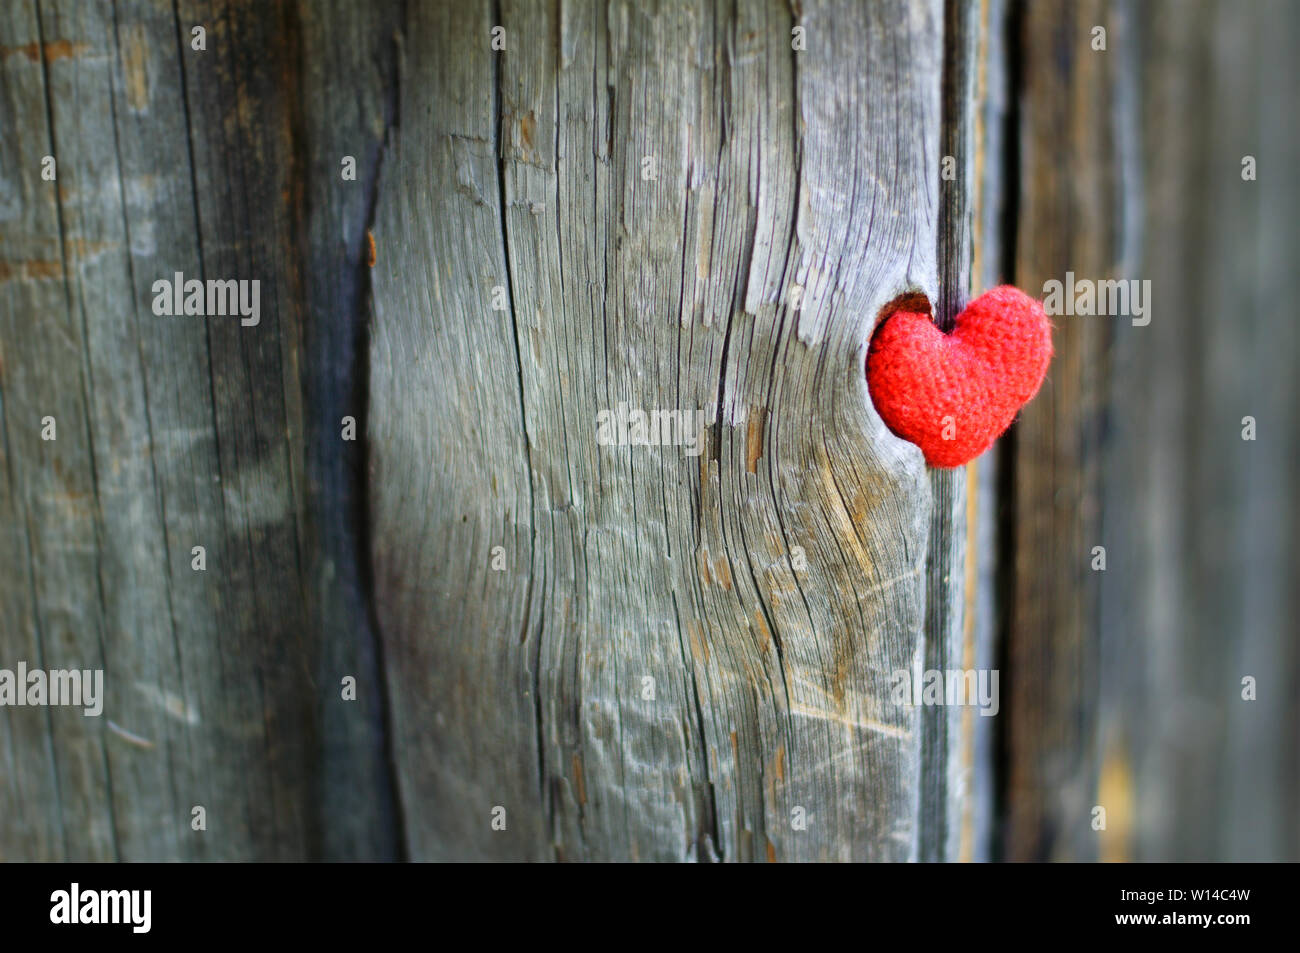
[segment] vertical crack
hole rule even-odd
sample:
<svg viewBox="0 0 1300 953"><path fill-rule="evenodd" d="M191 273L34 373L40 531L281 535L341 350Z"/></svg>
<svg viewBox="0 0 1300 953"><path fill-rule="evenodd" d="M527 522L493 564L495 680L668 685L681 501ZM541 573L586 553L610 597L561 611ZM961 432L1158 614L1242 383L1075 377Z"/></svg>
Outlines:
<svg viewBox="0 0 1300 953"><path fill-rule="evenodd" d="M353 549L366 625L364 634L372 654L378 692L378 734L383 770L381 778L394 855L398 861L410 860L404 804L400 791L385 648L375 595L373 551L374 530L369 503L371 497L370 470L370 443L368 439L357 442L351 479L355 487L350 495L350 518L356 533ZM385 85L384 130L370 174L361 232L357 240L357 252L353 265L357 274L357 303L352 331L352 376L357 425L360 432L369 434L370 388L370 345L374 314L374 292L370 263L359 254L361 243L371 234L376 219L384 161L392 144L392 130L400 126L401 78L403 63L402 31L407 21L405 1L398 12L399 31L393 35Z"/></svg>
<svg viewBox="0 0 1300 953"><path fill-rule="evenodd" d="M84 422L95 514L96 583L100 617L97 635L101 667L106 666L106 655L103 640L104 625L107 617L102 578L99 568L99 554L103 552L102 527L102 507L95 464L94 437L91 415L94 404L93 383L89 373L89 340L84 301L80 301L82 340L80 391L85 415ZM39 2L35 9L38 48L40 52L43 90L50 154L58 157L52 94L43 20ZM56 187L55 201L65 299L69 321L74 319L71 281L67 252L67 231L61 195ZM112 775L103 735L100 731L98 740L101 763L105 773L106 803L115 860L121 860L113 796ZM61 795L56 764L55 770L56 794L59 802L60 828L64 837L65 857L67 852L66 830L63 825ZM34 617L39 618L34 576L32 582ZM53 724L47 708L47 720L52 746ZM39 622L37 626L38 640L42 637ZM30 554L31 536L29 527L28 542Z"/></svg>
<svg viewBox="0 0 1300 953"><path fill-rule="evenodd" d="M970 289L973 233L974 157L976 38L981 27L974 0L945 0L943 18L940 111L940 166L936 246L937 286L932 318L941 331L950 332ZM962 563L966 547L953 544L964 537L965 471L930 470L929 474L932 502L927 545L923 654L926 669L945 671L960 666L963 602L957 589L965 576ZM956 772L960 755L959 740L960 712L945 705L921 709L921 757L918 856L923 861L953 861L960 836Z"/></svg>
<svg viewBox="0 0 1300 953"><path fill-rule="evenodd" d="M506 191L506 158L504 152L502 59L507 51L495 51L493 55L493 149L497 157L498 211L507 294L515 348L521 429L523 434L529 496L529 577L531 581L535 571L536 555L536 524L537 516L531 456L531 439L528 432L518 311L514 295ZM537 754L539 778L545 778L545 753L541 743L544 737L541 724L540 673L538 664L534 664L532 674L535 709L538 713L539 722L536 727L538 742ZM500 0L494 0L492 7L493 24L503 25ZM540 663L540 646L543 628L539 623L535 652Z"/></svg>

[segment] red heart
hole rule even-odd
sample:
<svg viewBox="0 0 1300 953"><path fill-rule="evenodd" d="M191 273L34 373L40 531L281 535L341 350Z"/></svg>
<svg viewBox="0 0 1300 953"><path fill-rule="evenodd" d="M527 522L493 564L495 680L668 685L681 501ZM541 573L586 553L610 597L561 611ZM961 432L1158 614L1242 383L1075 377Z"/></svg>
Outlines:
<svg viewBox="0 0 1300 953"><path fill-rule="evenodd" d="M868 385L876 409L893 433L919 446L931 467L959 467L982 453L1009 427L1022 406L1038 392L1052 355L1051 326L1040 303L1012 286L999 286L973 300L956 318L953 332L945 335L926 314L897 310L873 334L867 359Z"/></svg>

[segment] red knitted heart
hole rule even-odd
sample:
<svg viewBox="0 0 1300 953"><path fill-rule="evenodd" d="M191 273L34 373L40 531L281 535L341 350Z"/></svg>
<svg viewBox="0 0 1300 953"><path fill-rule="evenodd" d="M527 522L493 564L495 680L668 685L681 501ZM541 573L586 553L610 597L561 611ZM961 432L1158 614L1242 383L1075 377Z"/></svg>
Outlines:
<svg viewBox="0 0 1300 953"><path fill-rule="evenodd" d="M952 334L945 334L934 325L928 315L900 310L888 317L874 333L866 362L870 393L876 409L893 432L920 447L931 467L958 467L984 452L1011 424L1019 410L1039 389L1052 356L1051 327L1040 303L1012 286L998 286L975 299L957 316Z"/></svg>

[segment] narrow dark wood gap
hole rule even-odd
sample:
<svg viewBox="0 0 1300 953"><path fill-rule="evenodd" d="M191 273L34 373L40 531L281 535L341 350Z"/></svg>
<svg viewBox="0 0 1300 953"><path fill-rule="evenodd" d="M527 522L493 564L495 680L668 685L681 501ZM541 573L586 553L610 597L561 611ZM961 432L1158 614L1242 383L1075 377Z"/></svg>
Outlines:
<svg viewBox="0 0 1300 953"><path fill-rule="evenodd" d="M975 126L975 75L979 21L975 5L969 0L945 0L940 125L938 226L936 240L937 290L931 314L938 328L949 332L969 292L972 255L974 177L972 140ZM964 470L929 470L932 504L926 565L925 670L947 670L961 667L963 640L966 478ZM961 799L954 783L954 759L959 757L962 708L941 705L922 708L921 799L919 858L924 861L955 860L960 840Z"/></svg>
<svg viewBox="0 0 1300 953"><path fill-rule="evenodd" d="M1002 151L999 157L1001 207L997 270L1003 282L1014 284L1019 206L1020 158L1020 103L1024 84L1021 46L1023 0L1010 0L1001 27L1004 31L1006 112L1003 117ZM1004 685L1012 676L1010 642L1011 610L1014 581L1016 501L1015 461L1016 457L1016 431L1014 425L999 441L993 452L997 454L995 505L993 631L995 660ZM989 859L996 862L1005 860L1006 844L1000 833L1005 827L1009 780L1010 719L1004 715L996 719L992 792L994 802L991 808L994 830Z"/></svg>

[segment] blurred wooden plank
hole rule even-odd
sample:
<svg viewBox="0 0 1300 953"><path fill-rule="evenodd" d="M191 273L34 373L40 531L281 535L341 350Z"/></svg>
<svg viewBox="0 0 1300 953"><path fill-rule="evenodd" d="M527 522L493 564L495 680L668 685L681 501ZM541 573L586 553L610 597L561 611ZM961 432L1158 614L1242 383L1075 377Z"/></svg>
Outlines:
<svg viewBox="0 0 1300 953"><path fill-rule="evenodd" d="M1128 410L1117 422L1107 534L1117 555L1104 587L1105 689L1115 708L1102 737L1116 777L1131 776L1133 815L1114 855L1142 860L1287 860L1300 856L1296 809L1297 652L1294 638L1296 559L1293 547L1300 426L1292 365L1298 353L1294 323L1281 312L1300 242L1300 201L1292 173L1300 146L1293 115L1300 77L1288 51L1300 28L1293 5L1205 3L1142 7L1143 121L1146 180L1144 265L1158 309L1151 325L1123 334L1114 404ZM1253 183L1241 179L1243 155L1254 155L1260 173ZM1243 701L1241 679L1248 674L1259 680L1256 701ZM1242 417L1259 421L1258 440L1242 441Z"/></svg>
<svg viewBox="0 0 1300 953"><path fill-rule="evenodd" d="M172 5L126 0L116 4L18 3L0 12L0 152L7 226L0 235L0 381L3 412L3 542L6 571L0 579L0 663L105 669L104 717L84 719L79 709L6 709L0 713L0 853L7 859L301 859L319 856L326 838L359 855L362 841L393 841L367 817L323 817L319 765L333 765L363 792L375 776L382 753L371 716L360 732L322 730L322 707L342 705L336 669L322 662L322 642L354 638L341 615L323 632L312 624L309 589L328 586L331 567L346 581L357 569L304 555L308 479L323 467L306 463L304 439L323 427L304 407L302 243L317 249L316 266L339 267L304 230L298 22L295 5ZM157 316L151 310L155 280L186 277L259 280L260 321L244 327L237 316ZM312 552L354 560L346 541L323 547L316 532ZM57 183L40 179L40 157L57 155ZM39 439L44 415L57 417L58 441ZM347 44L358 40L342 21L325 31ZM206 547L206 572L191 569L191 547ZM191 807L207 810L207 831L191 830ZM206 27L206 51L190 47L193 25ZM353 241L365 214L365 196L351 214ZM331 312L335 327L357 315Z"/></svg>
<svg viewBox="0 0 1300 953"><path fill-rule="evenodd" d="M1294 618L1296 560L1290 543L1300 434L1290 364L1296 356L1295 329L1276 312L1297 246L1297 193L1289 173L1243 183L1240 160L1252 153L1262 169L1294 168L1298 143L1288 111L1300 84L1285 49L1297 32L1294 9L1209 3L1077 8L1075 21L1055 29L1029 17L1024 109L1058 109L1056 127L1026 119L1030 183L1045 162L1056 175L1029 189L1029 201L1055 197L1043 214L1022 211L1017 246L1040 266L1017 277L1029 287L1068 268L1080 276L1150 279L1154 311L1148 327L1115 318L1061 318L1051 383L1057 403L1050 422L1034 432L1035 407L1026 412L1016 447L1010 665L1015 689L1009 751L1007 856L1020 858L1100 856L1103 860L1278 860L1297 856L1296 650L1287 619ZM1108 53L1081 60L1077 36L1105 24ZM1107 828L1089 839L1082 809L1095 785L1095 803L1107 810ZM1268 440L1241 441L1243 415L1269 420ZM1107 547L1107 572L1080 579L1094 544ZM1271 687L1254 702L1242 701L1240 678L1251 673ZM1073 80L1051 91L1042 50ZM1097 396L1108 406L1097 443ZM1052 146L1062 143L1072 156L1050 159ZM1060 515L1063 503L1079 509L1075 517ZM1100 483L1094 465L1104 448ZM1025 220L1041 225L1025 237Z"/></svg>
<svg viewBox="0 0 1300 953"><path fill-rule="evenodd" d="M49 19L43 24L34 3L9 4L0 15L0 90L0 143L6 200L6 227L0 231L0 402L4 415L4 573L0 574L0 666L13 671L23 661L32 669L102 669L106 611L98 575L100 542L95 468L89 434L93 412L83 357L84 315L73 278L88 257L93 267L106 250L121 260L124 245L63 218L63 197L79 187L78 166L65 155L58 181L42 179L43 157L58 153L51 99L73 82L69 57L88 51L84 35L61 35ZM73 708L5 708L0 711L7 750L0 782L0 850L5 860L112 860L118 856L104 724ZM47 418L53 418L55 440L42 440ZM141 540L157 535L156 523L139 528ZM83 241L70 247L65 227ZM68 49L48 45L57 39L69 40ZM158 627L150 624L141 637L155 635ZM85 249L70 266L67 256ZM103 108L105 92L94 94Z"/></svg>
<svg viewBox="0 0 1300 953"><path fill-rule="evenodd" d="M1237 62L1250 65L1253 89L1245 90L1245 101L1258 109L1252 151L1264 172L1252 197L1257 213L1246 242L1222 245L1224 257L1232 256L1239 265L1223 271L1225 286L1212 313L1230 341L1245 350L1238 371L1244 391L1234 425L1247 413L1264 423L1255 443L1240 442L1229 426L1226 441L1241 458L1240 488L1232 497L1242 508L1236 527L1243 553L1238 565L1241 639L1229 664L1227 758L1223 845L1219 853L1225 860L1300 861L1300 641L1296 638L1300 604L1300 556L1295 545L1300 518L1300 391L1295 372L1300 346L1293 305L1290 314L1278 304L1292 299L1297 260L1300 256L1300 124L1296 120L1296 103L1300 101L1300 68L1293 53L1300 34L1300 10L1294 4L1271 0L1257 6ZM1238 175L1223 174L1224 187L1241 190L1241 155L1227 154L1224 164ZM1255 702L1243 701L1241 679L1250 674L1259 684ZM1242 101L1224 96L1223 113L1238 109ZM1220 17L1241 13L1221 3Z"/></svg>
<svg viewBox="0 0 1300 953"><path fill-rule="evenodd" d="M987 0L978 5L978 50L976 59L975 92L976 103L973 196L974 239L971 250L970 278L973 295L1011 280L1013 248L1004 241L1013 185L1009 173L1013 165L1010 151L1019 145L1010 124L1011 77L1008 48L1013 17L1005 0ZM965 569L962 667L993 671L999 669L999 570L1000 564L999 473L1005 445L1001 443L966 467ZM969 707L963 713L961 729L961 818L958 860L982 863L994 857L996 812L998 727L1006 718L1000 707L1001 674L999 670L999 712L988 717Z"/></svg>
<svg viewBox="0 0 1300 953"><path fill-rule="evenodd" d="M1098 691L1097 576L1090 568L1092 547L1100 544L1100 459L1106 402L1107 346L1117 318L1064 316L1053 319L1055 356L1042 390L1026 408L1014 430L1010 479L1012 532L1003 695L1007 720L1003 856L1013 860L1087 860L1096 858L1098 837L1091 824L1096 795L1096 736ZM1048 279L1065 280L1067 270L1087 279L1125 278L1126 203L1139 201L1123 161L1123 87L1136 81L1121 50L1135 42L1126 5L1089 1L1066 6L1027 4L1022 8L1018 54L1019 189L1015 238L1015 282L1036 295ZM1107 50L1092 49L1096 25L1107 30Z"/></svg>

